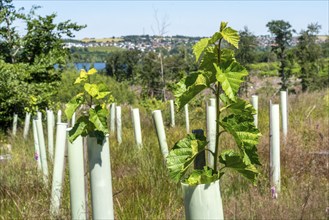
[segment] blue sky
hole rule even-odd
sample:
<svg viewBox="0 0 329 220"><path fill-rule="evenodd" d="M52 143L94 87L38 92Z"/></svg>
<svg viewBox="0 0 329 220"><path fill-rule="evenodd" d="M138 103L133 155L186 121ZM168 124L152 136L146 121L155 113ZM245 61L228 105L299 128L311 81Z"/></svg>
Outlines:
<svg viewBox="0 0 329 220"><path fill-rule="evenodd" d="M155 11L157 11L159 21L165 21L169 25L166 29L168 35L210 36L217 30L221 21L227 21L231 27L237 30L242 30L245 26L256 35L264 35L269 34L265 24L272 20L284 20L290 23L294 29L298 32L302 29L306 29L308 24L316 22L322 26L320 34L324 35L328 35L329 31L328 17L329 5L328 0L316 1L317 0L289 1L250 1L246 0L242 1L158 1L97 1L59 0L55 1L45 0L43 1L13 0L15 7L24 7L27 12L33 5L39 5L43 7L36 12L41 15L49 14L55 12L58 16L56 21L63 21L69 19L80 24L86 24L88 27L76 33L76 38L81 39L85 37L117 37L135 34L139 35L144 34L148 34L153 35L158 33L155 17ZM23 34L23 27L18 28Z"/></svg>

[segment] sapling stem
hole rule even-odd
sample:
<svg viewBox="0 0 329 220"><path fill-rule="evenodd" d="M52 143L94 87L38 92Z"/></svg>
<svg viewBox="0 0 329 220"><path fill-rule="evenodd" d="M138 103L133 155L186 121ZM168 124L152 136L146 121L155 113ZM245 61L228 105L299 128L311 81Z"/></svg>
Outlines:
<svg viewBox="0 0 329 220"><path fill-rule="evenodd" d="M215 148L214 165L214 171L216 174L217 170L218 155L219 151L219 137L220 135L219 130L220 126L219 122L220 118L219 109L219 103L220 87L220 82L217 82L216 95L216 137ZM220 48L221 42L221 40L219 40L218 45L218 67L220 64L221 52Z"/></svg>

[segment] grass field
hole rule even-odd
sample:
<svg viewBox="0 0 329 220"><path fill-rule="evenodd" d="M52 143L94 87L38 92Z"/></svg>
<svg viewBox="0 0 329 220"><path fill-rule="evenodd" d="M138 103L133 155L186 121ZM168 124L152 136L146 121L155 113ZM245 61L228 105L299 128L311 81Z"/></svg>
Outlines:
<svg viewBox="0 0 329 220"><path fill-rule="evenodd" d="M256 187L235 173L227 173L221 180L220 184L224 209L224 215L226 219L329 219L329 155L322 155L318 153L328 151L329 141L329 103L324 98L328 91L289 96L289 130L286 144L281 143L281 183L282 191L277 199L272 199L270 191L269 172L268 102L270 98L260 94L259 101L259 125L262 135L258 149L262 165L260 168L261 174ZM158 144L151 116L151 112L141 108L141 115L143 146L140 150L135 146L129 106L122 106L123 124L123 143L119 146L114 135L110 134L110 143L114 208L116 219L184 219L184 209L180 186L170 181ZM31 131L28 140L23 140L20 128L16 136L1 134L1 141L0 154L11 153L13 159L0 162L0 219L49 219L50 193L50 185L45 185L34 161L34 149ZM176 128L169 128L169 104L163 112L166 128L167 140L170 147L180 138L185 135L184 116L182 112L176 114ZM192 129L200 128L205 130L205 107L202 100L199 104L190 109L190 123ZM70 205L68 175L68 167L66 171L61 214L57 219L70 219ZM231 141L225 136L221 143L230 145ZM12 144L12 152L5 148L7 144ZM89 216L91 216L90 193L89 195ZM279 103L278 97L274 97L273 102ZM49 169L51 178L52 166L50 162Z"/></svg>

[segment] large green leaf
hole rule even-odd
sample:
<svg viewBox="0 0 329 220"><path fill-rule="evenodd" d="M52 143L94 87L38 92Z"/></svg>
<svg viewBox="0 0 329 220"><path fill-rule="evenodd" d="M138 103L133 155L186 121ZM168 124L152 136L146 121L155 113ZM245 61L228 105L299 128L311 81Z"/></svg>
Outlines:
<svg viewBox="0 0 329 220"><path fill-rule="evenodd" d="M225 168L229 168L234 170L240 173L245 177L255 183L256 180L259 173L256 167L251 162L247 154L243 153L243 154L236 152L233 150L225 150L227 151L223 151L219 157L219 162L225 165Z"/></svg>
<svg viewBox="0 0 329 220"><path fill-rule="evenodd" d="M232 135L241 151L252 148L258 144L259 136L260 138L260 133L258 129L254 125L253 121L249 120L246 121L244 116L242 115L236 115L232 114L224 118L219 122L221 126L222 126L224 130Z"/></svg>
<svg viewBox="0 0 329 220"><path fill-rule="evenodd" d="M94 125L96 129L96 130L100 131L104 133L106 133L108 132L107 123L107 118L108 112L106 108L102 108L102 107L98 105L94 108L90 108L89 111L89 119Z"/></svg>
<svg viewBox="0 0 329 220"><path fill-rule="evenodd" d="M85 101L84 94L85 93L80 93L78 94L71 99L66 105L65 113L68 119L71 119L73 115L77 108L79 108L81 104Z"/></svg>
<svg viewBox="0 0 329 220"><path fill-rule="evenodd" d="M86 136L88 132L89 122L88 116L82 116L80 117L79 117L73 128L69 131L69 141L72 143L77 137L81 135L82 136Z"/></svg>
<svg viewBox="0 0 329 220"><path fill-rule="evenodd" d="M253 115L256 114L256 110L254 108L249 102L238 97L237 96L236 102L231 101L225 94L222 94L221 93L220 98L224 104L224 107L219 110L222 112L225 110L231 113L242 116L246 119L245 120L253 121Z"/></svg>
<svg viewBox="0 0 329 220"><path fill-rule="evenodd" d="M235 101L236 99L236 95L240 87L241 82L243 82L242 79L244 76L248 75L248 73L240 64L236 62L232 62L230 66L229 67L225 69L221 69L217 64L213 64L216 70L216 76L217 80L221 83L221 86L226 95L232 100Z"/></svg>
<svg viewBox="0 0 329 220"><path fill-rule="evenodd" d="M221 22L220 26L220 30L218 31L222 32L227 26L228 22Z"/></svg>
<svg viewBox="0 0 329 220"><path fill-rule="evenodd" d="M195 56L197 62L198 62L200 57L205 49L208 45L208 43L210 39L211 38L204 38L202 39L196 43L193 47L193 52Z"/></svg>
<svg viewBox="0 0 329 220"><path fill-rule="evenodd" d="M207 184L208 184L215 181L220 178L220 176L224 173L220 173L220 175L219 175L216 173L210 168L206 166L205 166L203 170L193 170L189 176L186 180L186 183L190 185Z"/></svg>
<svg viewBox="0 0 329 220"><path fill-rule="evenodd" d="M99 85L98 83L98 87L99 91L96 97L97 100L102 99L108 95L112 93L109 91L108 92L108 88L104 83L100 83Z"/></svg>
<svg viewBox="0 0 329 220"><path fill-rule="evenodd" d="M218 55L217 51L218 47L216 46L208 46L204 51L204 53L200 63L199 70L201 70L205 72L210 73L211 77L210 78L210 83L212 83L216 81L216 70L213 64L218 62Z"/></svg>
<svg viewBox="0 0 329 220"><path fill-rule="evenodd" d="M97 96L99 92L99 88L98 87L96 84L85 83L84 86L85 91L90 95L90 96L95 97Z"/></svg>
<svg viewBox="0 0 329 220"><path fill-rule="evenodd" d="M88 79L88 75L86 71L83 69L80 71L80 73L79 77L75 80L74 84L78 84L87 80Z"/></svg>
<svg viewBox="0 0 329 220"><path fill-rule="evenodd" d="M229 27L227 27L223 29L220 33L224 40L225 40L229 43L231 44L236 48L238 48L238 44L239 44L240 37L237 31Z"/></svg>
<svg viewBox="0 0 329 220"><path fill-rule="evenodd" d="M179 110L192 99L203 90L209 86L209 82L208 77L204 72L200 71L198 72L194 72L189 75L181 80L177 85L176 90L175 88L174 94L176 98L175 102L178 107Z"/></svg>
<svg viewBox="0 0 329 220"><path fill-rule="evenodd" d="M173 148L170 152L168 156L166 161L170 176L174 181L179 182L182 178L198 154L205 149L205 147L207 144L206 138L203 136L196 136L193 134L189 134L188 136L182 139L175 144Z"/></svg>

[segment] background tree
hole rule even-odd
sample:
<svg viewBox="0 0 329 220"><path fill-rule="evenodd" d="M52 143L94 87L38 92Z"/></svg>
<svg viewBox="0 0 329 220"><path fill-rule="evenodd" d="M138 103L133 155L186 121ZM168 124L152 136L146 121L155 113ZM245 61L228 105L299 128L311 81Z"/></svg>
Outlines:
<svg viewBox="0 0 329 220"><path fill-rule="evenodd" d="M239 49L235 51L236 55L236 59L243 65L254 63L256 59L256 51L258 44L256 36L249 31L248 27L245 26L244 29L245 30L239 31L240 39L239 45Z"/></svg>
<svg viewBox="0 0 329 220"><path fill-rule="evenodd" d="M11 0L0 0L0 42L1 46L0 55L0 77L1 81L0 86L0 101L1 105L0 112L0 120L1 128L6 130L10 124L14 112L22 116L25 110L30 111L31 99L34 105L40 110L44 110L46 107L51 108L53 104L52 99L57 93L61 78L62 68L54 68L54 64L64 64L68 58L68 54L67 49L63 48L63 37L74 37L73 31L78 31L84 27L68 21L58 23L54 23L55 14L43 17L36 15L37 6L32 8L29 13L17 12L14 7ZM20 19L26 22L26 28L27 32L25 36L20 37L13 25L16 19Z"/></svg>
<svg viewBox="0 0 329 220"><path fill-rule="evenodd" d="M306 91L309 89L313 90L316 89L317 85L316 81L318 78L320 67L321 49L320 45L316 43L317 38L317 34L320 32L321 26L316 23L314 24L309 24L306 31L302 30L298 38L298 42L296 50L296 56L301 69L300 72L300 76L302 87L302 91Z"/></svg>
<svg viewBox="0 0 329 220"><path fill-rule="evenodd" d="M288 64L286 59L287 49L291 44L292 38L292 34L294 31L289 23L282 20L274 20L267 23L266 28L267 26L269 31L274 37L274 41L271 46L272 50L277 56L277 58L280 63L279 76L280 74L281 80L281 89L286 90L288 85L289 75L289 74L285 72L285 68Z"/></svg>
<svg viewBox="0 0 329 220"><path fill-rule="evenodd" d="M258 44L256 36L254 35L249 31L247 26L245 26L243 31L239 31L240 40L239 43L239 49L235 49L236 56L236 60L243 65L254 63L256 59L256 51ZM247 76L244 81L241 85L239 92L240 95L245 94L247 97L248 93L248 85L250 80L250 76Z"/></svg>
<svg viewBox="0 0 329 220"><path fill-rule="evenodd" d="M17 54L20 48L20 39L15 27L13 25L14 21L19 20L17 19L22 19L24 16L21 12L22 9L16 10L12 3L12 0L0 0L0 59L2 59L10 63L15 63Z"/></svg>

